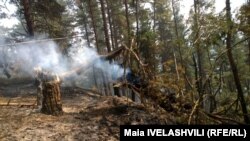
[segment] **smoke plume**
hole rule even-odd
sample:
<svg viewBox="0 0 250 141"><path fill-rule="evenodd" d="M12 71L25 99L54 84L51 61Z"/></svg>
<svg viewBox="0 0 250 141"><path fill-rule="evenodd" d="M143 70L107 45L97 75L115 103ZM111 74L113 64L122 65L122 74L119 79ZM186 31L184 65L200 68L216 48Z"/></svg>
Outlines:
<svg viewBox="0 0 250 141"><path fill-rule="evenodd" d="M108 61L102 59L95 49L87 47L83 45L76 45L69 48L67 55L62 54L62 52L56 43L52 41L47 41L45 42L32 42L21 44L17 44L13 46L0 46L0 64L5 64L3 68L8 69L12 73L12 77L35 77L34 68L39 67L43 69L57 74L62 77L65 85L89 85L89 86L100 81L107 82L108 81L114 81L119 78L123 76L125 70L115 62L111 63Z"/></svg>

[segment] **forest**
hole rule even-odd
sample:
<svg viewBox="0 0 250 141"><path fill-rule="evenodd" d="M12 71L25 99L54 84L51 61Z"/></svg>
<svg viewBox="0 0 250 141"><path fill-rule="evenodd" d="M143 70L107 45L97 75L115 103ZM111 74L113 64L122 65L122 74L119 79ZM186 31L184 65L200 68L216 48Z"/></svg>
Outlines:
<svg viewBox="0 0 250 141"><path fill-rule="evenodd" d="M216 11L216 3L220 0L189 0L192 5L188 10L188 14L183 14L183 0L0 0L0 21L2 21L0 29L0 140L17 140L21 139L30 140L35 136L35 140L43 139L54 140L75 140L84 138L88 140L119 140L119 125L126 124L186 124L190 125L231 124L250 124L250 0L246 0L237 10L233 10L232 0L222 0L225 5L221 11ZM18 22L9 28L3 19L15 18ZM40 127L44 129L44 134L40 133Z"/></svg>

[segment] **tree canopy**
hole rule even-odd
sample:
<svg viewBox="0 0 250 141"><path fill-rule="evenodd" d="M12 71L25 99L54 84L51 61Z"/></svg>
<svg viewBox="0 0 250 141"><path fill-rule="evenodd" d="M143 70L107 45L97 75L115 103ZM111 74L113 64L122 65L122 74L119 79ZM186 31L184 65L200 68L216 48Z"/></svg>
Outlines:
<svg viewBox="0 0 250 141"><path fill-rule="evenodd" d="M171 111L186 108L190 110L180 119L189 124L208 123L217 123L218 121L209 115L224 117L218 122L222 123L229 118L234 121L238 121L249 124L250 98L250 1L245 2L236 13L233 17L230 0L225 0L226 7L219 13L215 12L215 0L194 0L187 19L180 13L181 7L179 0L74 0L70 1L62 0L8 0L2 2L0 6L0 18L6 18L7 14L3 9L8 9L6 3L15 5L17 9L12 16L17 17L20 23L9 30L1 26L1 39L5 44L16 44L24 42L29 38L35 40L38 36L54 40L59 46L61 51L66 56L69 54L68 50L77 43L84 41L84 46L95 49L100 54L116 54L114 52L122 47L124 51L108 59L110 63L115 61L125 68L129 68L135 77L139 77L146 84L139 87L131 86L129 91L113 89L113 86L106 84L96 84L96 88L108 95L112 95L112 91L116 95L126 95L130 97L135 101L137 96L143 104L147 104L147 101L158 104L166 110ZM168 97L173 94L179 104L172 104ZM0 65L4 70L6 63L0 57ZM103 75L94 76L94 81L99 80L95 77L103 77L103 79L108 79L103 72ZM1 48L8 48L8 45L1 45ZM2 49L0 54L4 54L4 49ZM127 74L126 69L123 74ZM128 89L129 85L125 84Z"/></svg>

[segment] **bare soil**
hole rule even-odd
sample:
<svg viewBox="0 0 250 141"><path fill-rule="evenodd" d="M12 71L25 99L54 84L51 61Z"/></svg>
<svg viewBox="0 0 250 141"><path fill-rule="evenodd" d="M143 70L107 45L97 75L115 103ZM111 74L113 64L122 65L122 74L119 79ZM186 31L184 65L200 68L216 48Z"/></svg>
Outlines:
<svg viewBox="0 0 250 141"><path fill-rule="evenodd" d="M36 88L30 83L14 84L10 85L0 84L0 141L28 141L32 140L37 141L47 141L51 140L68 141L80 140L93 141L108 141L119 140L119 126L126 124L173 124L172 120L169 120L166 113L161 108L152 108L146 107L141 104L132 102L132 101L124 97L106 96L101 96L91 91L77 88L61 88L64 115L60 116L54 116L42 114L36 106Z"/></svg>

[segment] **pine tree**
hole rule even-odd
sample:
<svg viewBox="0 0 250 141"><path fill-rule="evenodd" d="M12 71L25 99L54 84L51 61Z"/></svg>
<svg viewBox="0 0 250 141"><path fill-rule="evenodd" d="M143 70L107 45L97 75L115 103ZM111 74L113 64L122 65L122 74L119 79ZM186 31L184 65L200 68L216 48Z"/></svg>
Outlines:
<svg viewBox="0 0 250 141"><path fill-rule="evenodd" d="M247 108L245 100L244 95L241 84L239 77L237 66L236 67L235 61L232 54L232 26L231 13L230 0L226 0L226 8L227 26L227 36L226 41L227 53L232 71L234 78L235 84L238 92L238 96L240 101L243 114L244 120L246 124L249 124L250 121L249 120Z"/></svg>

